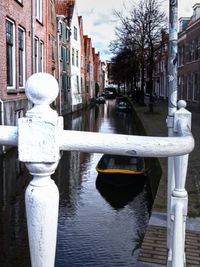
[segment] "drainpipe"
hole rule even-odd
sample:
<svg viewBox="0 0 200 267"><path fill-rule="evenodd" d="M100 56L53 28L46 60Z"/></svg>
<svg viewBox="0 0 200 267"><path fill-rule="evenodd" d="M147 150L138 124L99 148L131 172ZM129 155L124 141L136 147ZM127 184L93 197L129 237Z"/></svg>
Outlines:
<svg viewBox="0 0 200 267"><path fill-rule="evenodd" d="M58 70L58 76L59 92L59 115L61 115L62 111L61 106L62 102L61 95L61 82L60 73L61 75L60 66L60 34L61 36L60 22L66 18L62 15L58 16L57 17L57 54Z"/></svg>
<svg viewBox="0 0 200 267"><path fill-rule="evenodd" d="M1 125L5 125L4 114L4 103L2 99L0 97L1 109ZM2 145L2 153L5 153L5 147L6 146Z"/></svg>
<svg viewBox="0 0 200 267"><path fill-rule="evenodd" d="M31 50L32 66L32 75L33 73L35 68L34 63L34 19L35 21L34 12L34 3L33 3L34 1L32 0L31 3L31 36L32 34L31 39Z"/></svg>

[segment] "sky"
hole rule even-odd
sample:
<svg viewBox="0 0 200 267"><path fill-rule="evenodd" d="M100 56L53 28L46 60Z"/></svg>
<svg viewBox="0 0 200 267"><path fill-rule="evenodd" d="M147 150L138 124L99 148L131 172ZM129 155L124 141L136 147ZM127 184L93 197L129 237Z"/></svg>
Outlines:
<svg viewBox="0 0 200 267"><path fill-rule="evenodd" d="M100 52L101 60L109 60L112 56L109 50L109 45L110 41L115 39L115 27L117 24L116 18L113 14L113 10L120 11L126 15L133 3L137 4L138 0L76 0L78 12L78 15L83 17L84 34L89 36L92 40L92 44L96 52ZM178 5L178 16L183 17L192 16L192 8L194 4L200 1L196 0L179 0ZM163 0L162 8L168 13L169 5L169 0Z"/></svg>

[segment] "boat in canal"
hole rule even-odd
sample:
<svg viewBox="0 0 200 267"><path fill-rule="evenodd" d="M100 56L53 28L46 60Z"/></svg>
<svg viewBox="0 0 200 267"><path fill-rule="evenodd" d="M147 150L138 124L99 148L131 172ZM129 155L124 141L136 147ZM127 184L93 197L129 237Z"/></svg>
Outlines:
<svg viewBox="0 0 200 267"><path fill-rule="evenodd" d="M143 181L146 173L145 164L144 158L139 157L127 156L116 155L104 154L101 158L96 167L96 171L98 172L99 176L107 182L117 186L125 186Z"/></svg>
<svg viewBox="0 0 200 267"><path fill-rule="evenodd" d="M117 110L122 111L128 111L132 110L132 107L130 101L127 97L123 96L119 97L117 97L116 100L116 105L115 105Z"/></svg>

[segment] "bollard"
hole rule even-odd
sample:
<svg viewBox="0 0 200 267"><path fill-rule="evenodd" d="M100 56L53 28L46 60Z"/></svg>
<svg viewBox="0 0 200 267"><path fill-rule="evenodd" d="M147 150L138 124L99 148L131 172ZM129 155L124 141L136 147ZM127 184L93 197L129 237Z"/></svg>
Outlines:
<svg viewBox="0 0 200 267"><path fill-rule="evenodd" d="M55 170L58 164L60 158L59 145L59 130L62 129L62 121L55 111L50 108L49 104L54 101L58 94L58 84L54 77L46 73L36 73L27 80L26 87L26 94L28 98L35 106L27 112L25 118L19 118L18 131L19 160L25 162L26 166L33 178L26 190L25 197L28 232L31 260L32 267L53 267L55 260L58 215L59 195L57 187L50 176Z"/></svg>

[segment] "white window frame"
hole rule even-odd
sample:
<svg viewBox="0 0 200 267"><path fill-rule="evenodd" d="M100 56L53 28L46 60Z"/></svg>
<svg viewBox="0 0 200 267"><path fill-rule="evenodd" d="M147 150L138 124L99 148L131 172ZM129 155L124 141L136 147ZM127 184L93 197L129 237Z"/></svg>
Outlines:
<svg viewBox="0 0 200 267"><path fill-rule="evenodd" d="M10 22L12 24L13 28L13 39L12 54L12 78L13 82L12 86L7 86L7 90L9 91L10 90L16 89L16 63L15 65L16 59L16 52L15 47L16 49L15 38L15 25L14 21L13 21L8 18L6 18L6 21ZM7 47L7 42L6 45Z"/></svg>
<svg viewBox="0 0 200 267"><path fill-rule="evenodd" d="M36 17L41 23L43 19L43 1L41 0L36 0Z"/></svg>
<svg viewBox="0 0 200 267"><path fill-rule="evenodd" d="M39 60L38 56L38 52L39 48L38 50L39 42L39 40L36 36L34 39L34 73L37 73L38 71L38 66L39 65L38 62L39 64L38 60L39 62L38 58ZM36 49L37 53L37 57L36 58L35 56L35 44L37 44L37 51ZM35 57L36 59L36 60L35 62Z"/></svg>
<svg viewBox="0 0 200 267"><path fill-rule="evenodd" d="M26 51L25 32L24 28L20 27L17 28L20 29L22 32L23 30L23 47L24 45L23 54L23 84L21 87L19 84L19 88L25 89L23 88L25 88L26 72L26 64L25 59ZM19 48L18 46L18 50L19 52ZM19 57L18 60L19 62ZM19 36L18 37L19 39Z"/></svg>

